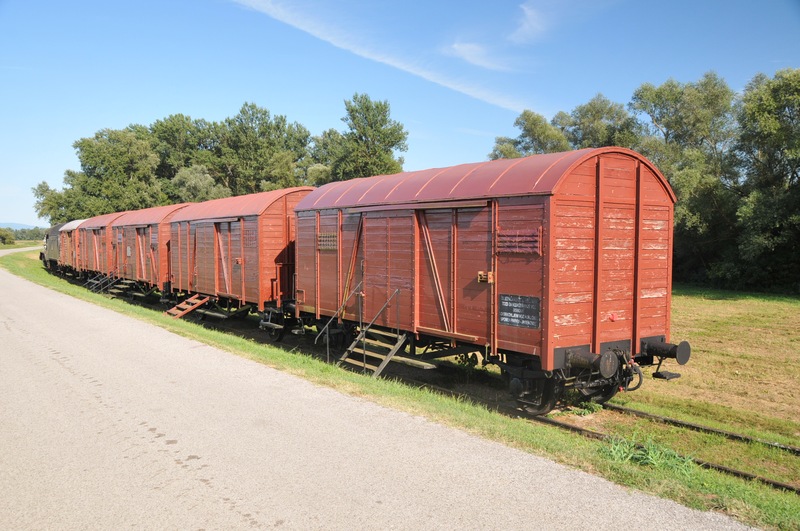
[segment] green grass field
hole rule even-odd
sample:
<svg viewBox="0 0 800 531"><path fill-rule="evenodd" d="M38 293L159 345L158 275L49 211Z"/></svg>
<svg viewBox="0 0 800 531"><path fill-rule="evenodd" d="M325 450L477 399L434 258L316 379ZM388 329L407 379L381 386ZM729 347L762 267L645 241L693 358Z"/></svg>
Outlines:
<svg viewBox="0 0 800 531"><path fill-rule="evenodd" d="M769 529L800 529L800 495L780 492L758 483L737 479L697 467L674 455L671 447L688 443L684 440L676 441L647 426L618 426L618 437L609 443L594 441L553 428L503 416L467 401L454 399L385 379L373 379L334 367L313 357L163 316L160 312L92 293L44 271L35 252L14 254L0 259L0 265L11 272L58 291L155 324L169 330L349 394L356 395L396 409L407 411L604 477L619 484L669 498L696 509L721 511L751 525ZM629 406L726 428L796 445L800 437L800 395L795 387L800 371L797 348L800 343L800 299L682 288L673 293L673 340L686 339L694 345L691 363L679 369L684 377L669 382L647 379L642 389L614 400ZM756 449L740 450L732 457L737 460L787 459L783 456L765 456ZM602 423L602 411L588 416L588 422ZM721 445L713 453L734 451L734 446ZM644 450L632 452L632 442L643 443ZM694 442L698 452L712 443ZM785 460L791 471L797 457Z"/></svg>
<svg viewBox="0 0 800 531"><path fill-rule="evenodd" d="M0 250L7 249L14 249L30 247L38 246L42 246L42 242L40 241L23 240L19 240L12 244L4 244L0 243Z"/></svg>

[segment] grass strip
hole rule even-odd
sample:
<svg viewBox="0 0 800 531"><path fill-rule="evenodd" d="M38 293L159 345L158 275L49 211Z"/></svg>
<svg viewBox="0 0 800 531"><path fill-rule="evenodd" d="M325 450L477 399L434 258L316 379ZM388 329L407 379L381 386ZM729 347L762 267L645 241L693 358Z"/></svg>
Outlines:
<svg viewBox="0 0 800 531"><path fill-rule="evenodd" d="M429 390L415 388L393 380L375 379L341 369L305 354L285 350L180 320L175 320L149 309L93 293L45 271L38 261L38 252L12 254L0 258L0 265L14 274L54 290L153 324L185 337L190 338L351 395L361 397L385 406L429 419L603 477L618 484L670 499L695 509L720 511L748 524L767 529L800 529L800 497L792 493L780 492L760 484L741 480L695 466L675 457L673 452L649 440L644 441L645 450L633 455L630 449L641 443L637 435L616 438L610 442L593 441L558 429L500 415L472 402L443 396Z"/></svg>

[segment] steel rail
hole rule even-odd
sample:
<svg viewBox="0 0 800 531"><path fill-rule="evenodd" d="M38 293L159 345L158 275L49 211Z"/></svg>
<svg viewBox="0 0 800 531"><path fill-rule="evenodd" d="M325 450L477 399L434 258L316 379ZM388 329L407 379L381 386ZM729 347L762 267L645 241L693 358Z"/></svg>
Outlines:
<svg viewBox="0 0 800 531"><path fill-rule="evenodd" d="M717 471L740 478L760 482L774 488L793 492L800 495L800 487L774 480L758 475L688 456L684 456L680 454L676 454L680 458L690 460L697 465L705 468ZM558 421L547 417L525 416L530 420L541 423L554 426L571 431L590 438L602 440L611 440L612 436ZM637 443L636 447L641 448Z"/></svg>
<svg viewBox="0 0 800 531"><path fill-rule="evenodd" d="M695 423L662 416L611 404L603 404L604 408L614 411L671 425L685 428L704 433L720 435L732 440L749 443L756 443L790 452L796 455L800 455L800 448L790 445L769 441L737 433L701 425Z"/></svg>
<svg viewBox="0 0 800 531"><path fill-rule="evenodd" d="M437 386L407 378L400 378L404 382L429 389L451 397L470 400L477 404L483 405L489 409L511 417L520 417L530 421L552 426L579 434L588 438L604 441L612 440L613 436L583 428L548 417L526 413L524 409L490 402L476 397L453 391ZM688 456L675 453L678 457L690 460L697 465L703 468L710 469L736 477L752 481L757 481L776 489L788 491L800 495L800 487L792 485L740 470ZM639 449L642 445L636 445Z"/></svg>

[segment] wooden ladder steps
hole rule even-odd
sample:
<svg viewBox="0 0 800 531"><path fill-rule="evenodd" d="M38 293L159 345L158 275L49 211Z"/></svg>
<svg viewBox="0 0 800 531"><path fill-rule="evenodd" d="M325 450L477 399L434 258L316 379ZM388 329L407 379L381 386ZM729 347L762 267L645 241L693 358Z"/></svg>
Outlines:
<svg viewBox="0 0 800 531"><path fill-rule="evenodd" d="M193 296L178 304L164 313L176 319L182 317L207 303L210 299L210 297L197 294L193 295Z"/></svg>

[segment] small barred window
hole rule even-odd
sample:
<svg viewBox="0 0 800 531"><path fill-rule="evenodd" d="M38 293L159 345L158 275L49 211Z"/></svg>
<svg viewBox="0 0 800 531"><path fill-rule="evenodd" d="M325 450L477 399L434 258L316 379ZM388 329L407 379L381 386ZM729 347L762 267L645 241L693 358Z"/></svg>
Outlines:
<svg viewBox="0 0 800 531"><path fill-rule="evenodd" d="M243 234L244 240L244 248L257 248L257 243L256 230L252 229L245 229Z"/></svg>
<svg viewBox="0 0 800 531"><path fill-rule="evenodd" d="M498 253L529 254L534 254L541 255L541 227L533 229L516 230L512 229L504 229L500 228L498 231Z"/></svg>
<svg viewBox="0 0 800 531"><path fill-rule="evenodd" d="M337 250L337 234L334 232L330 232L328 233L318 233L317 237L319 250Z"/></svg>

